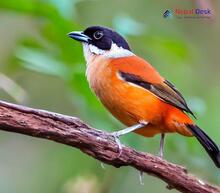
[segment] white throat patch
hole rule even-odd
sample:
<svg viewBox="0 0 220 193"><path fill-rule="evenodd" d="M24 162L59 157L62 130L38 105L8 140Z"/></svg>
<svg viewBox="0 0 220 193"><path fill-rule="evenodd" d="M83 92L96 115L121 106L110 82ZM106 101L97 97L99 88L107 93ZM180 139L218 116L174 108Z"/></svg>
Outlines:
<svg viewBox="0 0 220 193"><path fill-rule="evenodd" d="M108 58L118 58L132 56L135 55L130 51L121 47L119 47L114 43L113 42L110 50L104 50L100 49L97 47L93 45L85 43L83 43L83 46L84 56L88 64L88 62L90 62L93 57L93 56L98 55L102 55Z"/></svg>

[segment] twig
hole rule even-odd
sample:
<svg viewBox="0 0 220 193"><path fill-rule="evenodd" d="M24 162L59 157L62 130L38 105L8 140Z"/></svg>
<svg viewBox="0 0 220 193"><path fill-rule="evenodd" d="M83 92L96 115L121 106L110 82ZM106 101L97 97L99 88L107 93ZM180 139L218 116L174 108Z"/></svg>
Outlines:
<svg viewBox="0 0 220 193"><path fill-rule="evenodd" d="M116 167L126 166L130 166L144 172L159 178L167 183L167 189L176 189L181 192L194 193L220 193L220 188L211 185L187 173L185 168L168 162L156 156L146 153L138 152L131 148L124 147L120 157L118 157L118 147L113 138L109 133L92 128L79 119L74 117L67 116L47 111L34 109L0 101L0 129L6 131L19 133L32 136L52 140L64 144L72 146L93 157L98 160Z"/></svg>

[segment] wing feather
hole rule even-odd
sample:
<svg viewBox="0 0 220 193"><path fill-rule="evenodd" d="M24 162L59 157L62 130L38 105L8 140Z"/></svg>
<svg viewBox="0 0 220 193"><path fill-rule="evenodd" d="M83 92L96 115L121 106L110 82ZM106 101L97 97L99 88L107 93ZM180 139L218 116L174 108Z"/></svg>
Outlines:
<svg viewBox="0 0 220 193"><path fill-rule="evenodd" d="M195 117L195 116L191 110L189 108L185 100L181 94L169 81L165 80L161 83L154 83L148 82L148 81L143 79L141 76L130 73L119 71L119 73L122 79L128 82L135 84L148 90L154 94L159 98L165 102L176 107L181 110L191 114L191 115Z"/></svg>

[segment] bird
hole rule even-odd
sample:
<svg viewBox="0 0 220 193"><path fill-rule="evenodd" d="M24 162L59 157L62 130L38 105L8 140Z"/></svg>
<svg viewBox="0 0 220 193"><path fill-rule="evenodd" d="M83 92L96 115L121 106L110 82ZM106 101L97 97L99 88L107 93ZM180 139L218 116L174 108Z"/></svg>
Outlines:
<svg viewBox="0 0 220 193"><path fill-rule="evenodd" d="M124 37L112 29L104 26L91 26L82 31L73 31L67 34L69 37L82 43L84 56L86 63L86 76L91 89L102 103L112 115L126 126L126 128L112 133L113 136L118 146L120 156L122 149L122 145L119 138L123 135L133 132L145 137L152 137L160 133L160 142L159 155L162 159L163 154L165 134L172 133L177 133L189 137L195 137L209 155L216 167L220 168L220 153L218 145L196 124L193 118L195 116L188 106L185 99L173 84L166 79L148 62L144 59L136 55L131 49L128 43Z"/></svg>

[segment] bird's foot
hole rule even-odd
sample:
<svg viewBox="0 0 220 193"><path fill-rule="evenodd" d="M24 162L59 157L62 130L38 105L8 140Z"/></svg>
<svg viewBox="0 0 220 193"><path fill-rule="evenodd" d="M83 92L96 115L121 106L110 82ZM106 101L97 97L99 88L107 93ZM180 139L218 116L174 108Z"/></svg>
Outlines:
<svg viewBox="0 0 220 193"><path fill-rule="evenodd" d="M119 139L120 136L124 135L136 130L141 128L147 125L149 123L145 121L146 122L141 121L143 122L137 124L130 127L128 127L122 130L118 131L112 133L112 135L114 138L116 143L117 143L119 151L119 154L118 156L119 158L122 152L122 145Z"/></svg>
<svg viewBox="0 0 220 193"><path fill-rule="evenodd" d="M118 150L119 152L118 156L119 158L122 152L122 145L119 138L120 136L118 132L113 132L112 135L113 136L116 143L118 147Z"/></svg>

